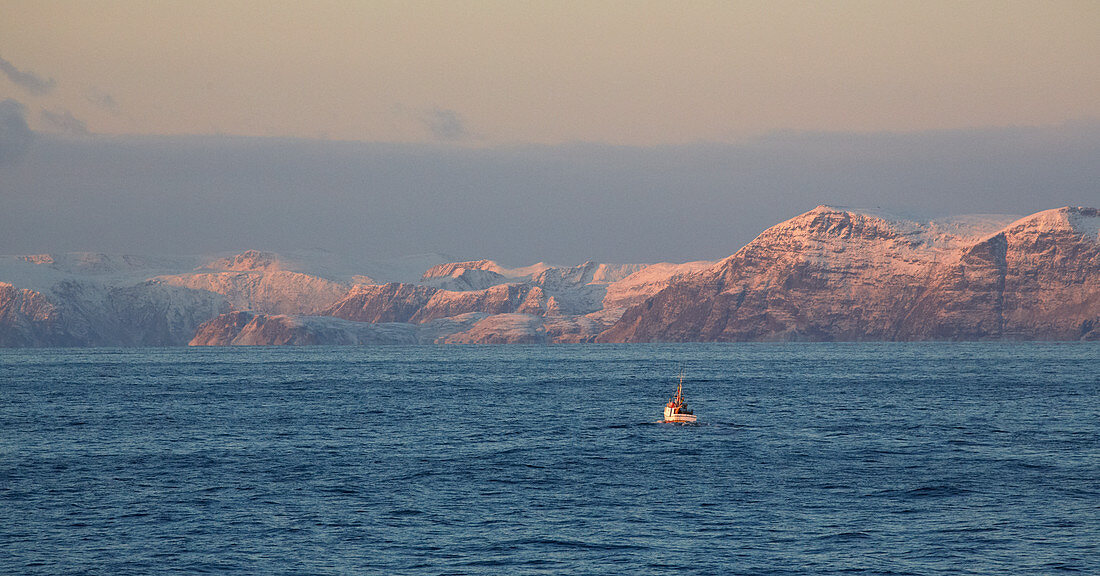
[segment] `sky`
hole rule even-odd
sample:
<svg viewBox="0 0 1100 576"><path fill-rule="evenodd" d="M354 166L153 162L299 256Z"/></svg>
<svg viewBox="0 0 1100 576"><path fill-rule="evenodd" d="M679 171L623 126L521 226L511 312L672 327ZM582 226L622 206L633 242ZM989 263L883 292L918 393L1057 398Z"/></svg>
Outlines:
<svg viewBox="0 0 1100 576"><path fill-rule="evenodd" d="M934 216L952 213L1020 213L1070 204L1099 205L1100 1L759 2L468 2L0 1L0 254L75 250L190 253L222 250L318 248L383 257L427 251L508 263L683 260L726 257L766 227L822 204L841 204Z"/></svg>

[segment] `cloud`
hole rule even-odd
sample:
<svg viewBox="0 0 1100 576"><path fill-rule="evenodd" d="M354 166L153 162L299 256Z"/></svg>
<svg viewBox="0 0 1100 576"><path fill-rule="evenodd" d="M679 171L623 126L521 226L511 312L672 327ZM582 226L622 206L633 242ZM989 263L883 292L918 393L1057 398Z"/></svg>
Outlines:
<svg viewBox="0 0 1100 576"><path fill-rule="evenodd" d="M461 115L454 110L435 108L426 113L422 118L424 124L436 139L446 141L457 141L469 138L470 134Z"/></svg>
<svg viewBox="0 0 1100 576"><path fill-rule="evenodd" d="M67 110L52 111L48 110L41 110L40 115L41 120L55 131L68 135L79 136L85 136L90 134L85 123L74 116Z"/></svg>
<svg viewBox="0 0 1100 576"><path fill-rule="evenodd" d="M113 113L118 112L118 104L112 95L97 88L92 88L85 93L85 97L87 101L106 111Z"/></svg>
<svg viewBox="0 0 1100 576"><path fill-rule="evenodd" d="M56 84L54 78L44 79L32 72L20 70L4 58L0 57L0 69L8 78L12 82L34 95L43 95L52 91Z"/></svg>
<svg viewBox="0 0 1100 576"><path fill-rule="evenodd" d="M0 101L0 166L13 164L26 153L33 139L33 134L26 121L24 105L17 101L10 99Z"/></svg>

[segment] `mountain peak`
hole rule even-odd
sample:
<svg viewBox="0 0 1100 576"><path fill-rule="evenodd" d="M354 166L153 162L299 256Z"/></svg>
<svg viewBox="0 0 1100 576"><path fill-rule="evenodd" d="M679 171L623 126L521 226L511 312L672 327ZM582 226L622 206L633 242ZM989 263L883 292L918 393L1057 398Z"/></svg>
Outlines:
<svg viewBox="0 0 1100 576"><path fill-rule="evenodd" d="M1017 234L1062 233L1070 233L1094 240L1100 240L1100 209L1080 206L1075 207L1067 206L1059 208L1042 211L1020 219L1009 225L1006 231Z"/></svg>
<svg viewBox="0 0 1100 576"><path fill-rule="evenodd" d="M892 218L867 211L825 205L821 205L811 210L769 228L760 234L747 248L759 243L774 243L780 238L825 241L862 239L864 240L896 238L920 230L920 225L915 222Z"/></svg>
<svg viewBox="0 0 1100 576"><path fill-rule="evenodd" d="M199 267L203 269L225 271L278 271L286 269L276 253L253 250L248 250L242 253L214 260Z"/></svg>
<svg viewBox="0 0 1100 576"><path fill-rule="evenodd" d="M436 265L429 269L422 275L421 280L427 280L435 278L443 278L459 276L466 270L478 270L494 272L499 274L504 270L494 261L486 259L481 260L447 263Z"/></svg>

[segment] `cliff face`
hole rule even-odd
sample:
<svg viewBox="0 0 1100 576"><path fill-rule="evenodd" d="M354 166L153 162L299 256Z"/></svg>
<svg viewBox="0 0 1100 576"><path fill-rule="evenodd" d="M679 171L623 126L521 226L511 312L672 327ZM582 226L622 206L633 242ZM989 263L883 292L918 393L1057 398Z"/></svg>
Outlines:
<svg viewBox="0 0 1100 576"><path fill-rule="evenodd" d="M301 273L277 270L255 271L199 272L158 277L157 280L169 285L204 291L222 295L234 309L252 310L273 314L294 314L305 315L316 314L332 305L347 293L349 285Z"/></svg>
<svg viewBox="0 0 1100 576"><path fill-rule="evenodd" d="M241 332L252 322L256 314L246 311L235 311L220 315L200 325L188 344L192 346L223 346L232 345Z"/></svg>
<svg viewBox="0 0 1100 576"><path fill-rule="evenodd" d="M1100 209L1067 208L1043 212L1017 222L1004 231L1007 241L1004 307L1005 335L1012 337L1034 337L1050 339L1100 339Z"/></svg>
<svg viewBox="0 0 1100 576"><path fill-rule="evenodd" d="M1095 230L1098 215L1095 209L1067 208L1043 212L1005 226L995 220L953 226L934 224L923 225L823 206L767 230L739 252L710 269L672 282L668 287L625 312L619 322L597 338L606 342L791 340L898 340L1019 338L1040 339L1094 338L1100 321L1100 241Z"/></svg>
<svg viewBox="0 0 1100 576"><path fill-rule="evenodd" d="M355 322L328 317L302 317L244 312L233 312L218 316L200 326L189 344L193 346L306 345L416 344L421 342L419 331L415 326L407 324L374 324Z"/></svg>
<svg viewBox="0 0 1100 576"><path fill-rule="evenodd" d="M501 314L517 312L538 313L545 308L545 300L539 287L526 284L502 284L482 290L465 292L437 291L410 320L417 323L474 312L481 312L489 314Z"/></svg>
<svg viewBox="0 0 1100 576"><path fill-rule="evenodd" d="M965 250L957 262L930 272L930 282L893 326L891 337L897 339L940 340L947 339L978 339L1003 335L1005 328L1004 305L1007 270L1007 239L1002 232Z"/></svg>
<svg viewBox="0 0 1100 576"><path fill-rule="evenodd" d="M60 311L40 293L32 290L17 288L8 283L0 282L0 327L0 347L13 347L71 345L78 343L76 338L65 330Z"/></svg>
<svg viewBox="0 0 1100 576"><path fill-rule="evenodd" d="M419 285L398 283L389 283L382 285L357 285L344 297L325 310L320 314L354 321L375 323L384 322L409 322L438 290L432 287Z"/></svg>

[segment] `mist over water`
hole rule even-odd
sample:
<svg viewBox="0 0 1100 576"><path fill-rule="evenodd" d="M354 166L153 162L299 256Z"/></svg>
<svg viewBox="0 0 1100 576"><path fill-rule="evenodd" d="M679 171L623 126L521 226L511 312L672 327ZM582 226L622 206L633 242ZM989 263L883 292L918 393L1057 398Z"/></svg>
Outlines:
<svg viewBox="0 0 1100 576"><path fill-rule="evenodd" d="M796 344L569 346L0 350L0 572L28 574L307 573L485 574L636 573L743 574L1039 574L1100 571L1100 385L1094 375L1095 344ZM702 424L676 427L656 423L683 367L686 397Z"/></svg>

